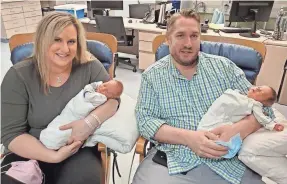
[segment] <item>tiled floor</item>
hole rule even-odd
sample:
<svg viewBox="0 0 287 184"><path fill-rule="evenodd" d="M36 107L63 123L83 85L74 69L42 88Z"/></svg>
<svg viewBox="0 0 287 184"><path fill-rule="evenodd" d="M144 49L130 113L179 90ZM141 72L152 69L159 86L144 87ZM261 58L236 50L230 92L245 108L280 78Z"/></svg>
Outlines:
<svg viewBox="0 0 287 184"><path fill-rule="evenodd" d="M123 82L124 86L124 92L132 98L136 100L137 98L139 88L140 84L141 75L141 71L139 71L135 73L130 70L129 70L125 68L129 68L127 65L127 67L121 64L117 67L116 72L116 79L117 79ZM117 175L115 176L116 184L127 184L132 182L128 182L128 180L130 169L131 171L131 177L129 178L132 178L134 174L139 162L139 158L138 155L136 155L132 165L132 160L134 152L134 149L131 153L127 154L118 154L118 162L122 178L117 177ZM0 81L2 84L2 80L5 74L11 66L12 65L10 61L10 54L9 47L7 43L2 43L1 41L1 77ZM287 108L286 106L276 105L276 108L287 117ZM137 63L137 61L134 56L133 62ZM112 184L112 179L110 179L110 184Z"/></svg>

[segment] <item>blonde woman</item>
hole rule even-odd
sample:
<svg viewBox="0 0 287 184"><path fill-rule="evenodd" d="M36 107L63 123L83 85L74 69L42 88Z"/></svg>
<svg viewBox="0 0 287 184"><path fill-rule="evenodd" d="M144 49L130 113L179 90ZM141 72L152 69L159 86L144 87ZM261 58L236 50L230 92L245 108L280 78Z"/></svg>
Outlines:
<svg viewBox="0 0 287 184"><path fill-rule="evenodd" d="M2 165L15 161L34 159L39 161L40 168L45 173L46 183L58 184L77 183L93 184L100 183L101 166L100 159L95 148L80 148L83 142L93 133L95 129L91 129L83 120L77 120L61 127L61 130L72 129L72 134L66 145L57 151L47 149L38 140L41 131L60 113L67 103L73 97L86 85L92 82L99 81L109 81L109 76L102 64L98 61L88 61L86 53L86 42L84 30L80 22L70 14L56 12L46 15L39 24L35 36L35 45L34 56L26 61L23 61L10 68L3 80L1 88L2 97L1 130L1 134L2 141L7 150L13 153L5 157ZM100 118L100 123L91 114L87 117L96 127L114 114L117 108L118 104L117 100L110 99L103 105L94 110L92 113ZM3 183L16 183L18 182L2 174L2 179Z"/></svg>

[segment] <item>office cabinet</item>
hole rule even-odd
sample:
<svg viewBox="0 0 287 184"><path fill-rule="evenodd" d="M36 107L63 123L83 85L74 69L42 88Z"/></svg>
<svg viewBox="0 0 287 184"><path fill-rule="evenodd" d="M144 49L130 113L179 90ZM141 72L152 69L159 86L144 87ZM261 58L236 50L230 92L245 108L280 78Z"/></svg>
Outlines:
<svg viewBox="0 0 287 184"><path fill-rule="evenodd" d="M143 69L145 69L149 66L155 62L155 57L152 51L152 42L157 35L159 35L159 33L155 32L150 32L141 30L140 32L139 30L139 69L145 70Z"/></svg>
<svg viewBox="0 0 287 184"><path fill-rule="evenodd" d="M283 85L280 97L278 100L279 103L287 105L287 80L282 81L284 71L284 67L287 57L287 46L273 45L266 44L266 54L265 59L262 65L261 69L257 78L256 85L266 85L270 86L275 89L276 92L278 93L281 82Z"/></svg>
<svg viewBox="0 0 287 184"><path fill-rule="evenodd" d="M287 105L287 65L286 65L285 69L283 70L285 70L284 74L285 74L282 78L282 86L280 95L278 101L280 104L284 104ZM286 62L287 63L287 59Z"/></svg>
<svg viewBox="0 0 287 184"><path fill-rule="evenodd" d="M41 5L39 0L37 1L19 0L21 1L1 1L1 38L4 39L8 39L15 34L34 32L35 32L37 26L40 21L41 21L42 17Z"/></svg>

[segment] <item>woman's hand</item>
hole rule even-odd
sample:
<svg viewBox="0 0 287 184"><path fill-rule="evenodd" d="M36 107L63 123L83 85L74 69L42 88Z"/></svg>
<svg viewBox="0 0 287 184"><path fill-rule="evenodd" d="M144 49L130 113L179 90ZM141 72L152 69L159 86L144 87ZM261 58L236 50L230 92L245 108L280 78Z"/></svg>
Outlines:
<svg viewBox="0 0 287 184"><path fill-rule="evenodd" d="M80 141L75 141L77 142L73 142L72 144L61 147L58 151L56 151L53 159L53 163L57 163L61 162L77 152L81 146L82 144L82 142Z"/></svg>
<svg viewBox="0 0 287 184"><path fill-rule="evenodd" d="M77 120L65 125L61 126L59 130L65 130L72 129L72 133L67 143L67 144L71 144L75 141L85 141L95 130L96 126L93 128L89 127L89 126L82 118L81 120ZM102 123L115 114L117 109L118 104L118 100L110 99L102 105L98 107L92 112L91 113L95 114L99 119L102 122L91 122L94 121L92 116L92 119L89 119L92 124L95 125L93 124L99 125L99 123Z"/></svg>
<svg viewBox="0 0 287 184"><path fill-rule="evenodd" d="M65 125L61 126L60 129L61 130L65 130L72 129L72 133L67 143L69 145L76 141L80 141L84 142L93 132L94 130L89 127L86 122L82 119L81 120L77 120Z"/></svg>

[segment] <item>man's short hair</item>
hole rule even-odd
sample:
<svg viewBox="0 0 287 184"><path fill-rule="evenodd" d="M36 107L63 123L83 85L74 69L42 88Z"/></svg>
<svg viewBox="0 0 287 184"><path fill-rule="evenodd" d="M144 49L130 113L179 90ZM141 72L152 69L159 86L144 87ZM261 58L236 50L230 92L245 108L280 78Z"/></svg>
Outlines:
<svg viewBox="0 0 287 184"><path fill-rule="evenodd" d="M179 12L172 15L169 19L167 23L167 34L169 34L173 27L176 21L177 20L181 17L188 18L192 18L198 22L200 25L200 16L192 9L184 9Z"/></svg>

